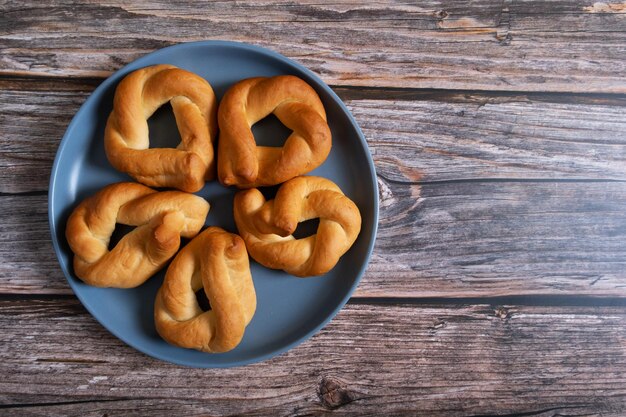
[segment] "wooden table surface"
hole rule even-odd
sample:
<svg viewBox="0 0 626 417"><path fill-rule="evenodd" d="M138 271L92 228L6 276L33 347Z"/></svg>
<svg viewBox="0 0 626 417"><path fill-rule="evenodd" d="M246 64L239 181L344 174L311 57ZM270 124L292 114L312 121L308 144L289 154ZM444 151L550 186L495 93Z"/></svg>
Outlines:
<svg viewBox="0 0 626 417"><path fill-rule="evenodd" d="M626 3L602 3L591 0L559 0L547 3L532 0L388 2L268 2L98 1L84 2L0 1L0 258L0 415L160 416L183 415L307 415L316 414L462 416L626 416ZM59 267L52 248L47 217L47 189L53 157L69 121L96 86L117 69L151 51L177 43L208 39L236 40L270 48L309 67L339 94L361 125L377 168L380 191L380 225L374 253L362 283L344 309L316 336L286 353L256 365L220 370L189 369L152 359L119 341L92 318L73 295Z"/></svg>

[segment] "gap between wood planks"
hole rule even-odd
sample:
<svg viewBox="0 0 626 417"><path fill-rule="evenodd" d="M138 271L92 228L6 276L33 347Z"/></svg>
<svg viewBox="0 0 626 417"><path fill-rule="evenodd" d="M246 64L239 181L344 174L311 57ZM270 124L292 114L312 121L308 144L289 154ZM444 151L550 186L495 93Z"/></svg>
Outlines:
<svg viewBox="0 0 626 417"><path fill-rule="evenodd" d="M371 87L364 87L341 85L331 85L332 89L339 95L342 100L361 100L365 99L378 100L414 101L436 100L440 99L447 102L454 102L456 97L463 97L465 102L469 99L476 96L476 103L486 103L526 98L538 101L557 103L626 106L626 94L616 93L591 93L518 91L512 90L504 91L443 89L421 88Z"/></svg>
<svg viewBox="0 0 626 417"><path fill-rule="evenodd" d="M346 304L357 305L390 305L443 306L454 305L458 306L481 305L489 305L498 308L502 306L570 307L626 307L626 298L620 297L575 296L567 295L559 296L555 295L521 295L515 296L471 297L461 297L457 298L445 297L351 297ZM14 294L0 293L0 301L68 301L77 299L74 294Z"/></svg>
<svg viewBox="0 0 626 417"><path fill-rule="evenodd" d="M474 183L626 183L626 180L612 179L590 179L582 178L578 179L564 178L472 178L448 180L414 181L403 181L391 179L379 173L376 175L388 183L411 185L436 185L451 184ZM0 192L0 197L18 196L22 197L33 196L42 196L48 194L48 190L34 190L36 191L18 192Z"/></svg>
<svg viewBox="0 0 626 417"><path fill-rule="evenodd" d="M390 179L379 173L376 175L389 183L397 184L420 185L434 185L471 183L555 183L553 182L562 183L625 183L626 180L614 179L597 179L575 178L468 178L464 179L417 181L407 181Z"/></svg>
<svg viewBox="0 0 626 417"><path fill-rule="evenodd" d="M159 399L152 397L123 397L125 398L107 399L100 399L69 401L50 402L34 403L22 403L0 404L0 409L19 409L60 407L78 405L83 404L87 405L119 403L147 401L154 401ZM354 401L365 399L366 397L350 391L343 386L338 386L332 385L333 391L323 392L321 390L319 395L321 404L328 410L335 410ZM576 410L588 408L593 408L595 404L582 403L577 404L565 405L519 413L505 414L475 414L464 416L468 417L540 417L545 415L550 412L568 410ZM324 386L326 380L322 380L320 386ZM109 415L105 412L104 417ZM556 417L562 414L555 414Z"/></svg>
<svg viewBox="0 0 626 417"><path fill-rule="evenodd" d="M387 87L370 87L330 84L331 89L343 100L361 100L365 99L378 100L418 101L435 100L454 101L455 97L471 98L478 95L487 103L498 99L503 100L521 99L525 97L537 101L578 104L626 106L626 94L620 93L608 93L562 92L548 91L544 92L513 90L488 90L474 89L470 90L462 89L409 88ZM100 77L75 77L38 74L5 74L0 74L0 89L16 90L20 88L20 84L27 83L30 89L46 91L60 89L66 90L69 83L73 84L82 91L88 87L97 88L106 78ZM480 98L475 98L479 104Z"/></svg>
<svg viewBox="0 0 626 417"><path fill-rule="evenodd" d="M49 407L71 405L79 404L96 403L101 403L120 402L134 400L136 400L132 398L122 398L118 399L109 399L87 400L69 401L53 402L31 403L0 404L0 409L17 409L22 408L45 407Z"/></svg>

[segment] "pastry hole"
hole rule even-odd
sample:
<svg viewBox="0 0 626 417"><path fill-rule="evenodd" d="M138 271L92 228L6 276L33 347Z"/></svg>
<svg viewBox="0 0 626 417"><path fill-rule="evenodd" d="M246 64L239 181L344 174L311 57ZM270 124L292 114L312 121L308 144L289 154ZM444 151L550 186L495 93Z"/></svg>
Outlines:
<svg viewBox="0 0 626 417"><path fill-rule="evenodd" d="M272 114L262 119L253 125L251 129L257 146L278 147L283 146L292 131L280 122L278 118Z"/></svg>
<svg viewBox="0 0 626 417"><path fill-rule="evenodd" d="M166 103L155 111L153 115L148 120L150 148L175 148L180 144L181 140L172 107L169 103Z"/></svg>
<svg viewBox="0 0 626 417"><path fill-rule="evenodd" d="M204 288L202 288L195 292L196 299L201 309L206 312L211 310L211 306L209 301L204 290Z"/></svg>
<svg viewBox="0 0 626 417"><path fill-rule="evenodd" d="M259 187L258 189L262 194L266 200L270 200L275 198L275 196L278 191L278 190L282 184L280 184L273 186Z"/></svg>
<svg viewBox="0 0 626 417"><path fill-rule="evenodd" d="M296 239L300 239L308 237L316 233L319 225L319 218L315 218L313 219L307 220L299 223L296 229L293 234Z"/></svg>
<svg viewBox="0 0 626 417"><path fill-rule="evenodd" d="M119 242L124 236L132 231L136 227L117 223L116 222L115 228L110 238L109 243L108 250L111 251Z"/></svg>

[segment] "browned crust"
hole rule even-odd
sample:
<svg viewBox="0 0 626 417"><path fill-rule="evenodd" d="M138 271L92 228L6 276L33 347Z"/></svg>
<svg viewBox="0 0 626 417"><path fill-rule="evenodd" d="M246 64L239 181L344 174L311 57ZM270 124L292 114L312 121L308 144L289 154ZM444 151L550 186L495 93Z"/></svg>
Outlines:
<svg viewBox="0 0 626 417"><path fill-rule="evenodd" d="M103 188L99 192L83 201L77 206L69 217L66 229L66 237L74 256L74 273L87 284L102 287L130 288L140 285L162 268L169 259L178 251L181 237L191 238L197 234L203 225L210 205L201 197L178 191L170 191L158 192L138 183L116 183ZM112 250L108 250L110 238L117 223L136 226L134 230L124 236Z"/></svg>
<svg viewBox="0 0 626 417"><path fill-rule="evenodd" d="M209 227L195 238L179 252L168 268L164 282L157 295L155 303L155 322L158 333L168 342L177 346L208 352L223 352L231 350L239 344L243 336L245 328L252 318L256 309L256 295L250 271L247 251L243 240L237 235L229 233L217 227ZM196 301L195 292L203 287L211 306L211 310L203 312Z"/></svg>
<svg viewBox="0 0 626 417"><path fill-rule="evenodd" d="M258 189L243 190L237 193L234 202L234 216L239 232L245 241L250 255L259 263L269 268L286 270L290 274L302 277L324 274L334 267L340 258L352 245L360 232L361 218L358 208L334 183L325 178L309 176L301 176L286 182L280 187L274 200L267 201ZM299 222L320 217L320 222L316 234L302 239L295 239L292 234L295 230Z"/></svg>
<svg viewBox="0 0 626 417"><path fill-rule="evenodd" d="M105 150L110 163L117 169L128 174L139 182L152 187L170 187L189 192L196 192L204 186L205 181L215 178L215 166L213 144L216 137L217 125L216 121L217 103L214 92L208 82L196 74L168 65L155 65L135 71L125 77L117 87L114 100L113 110L109 116L105 130ZM162 105L169 101L172 106L181 138L181 144L176 148L149 148L148 126L147 119Z"/></svg>
<svg viewBox="0 0 626 417"><path fill-rule="evenodd" d="M218 177L222 184L246 188L279 184L292 178L309 172L323 163L331 150L331 132L326 120L326 114L322 103L314 89L298 77L292 76L277 76L269 78L252 78L241 81L232 86L223 97L218 112L218 122L220 129L220 136L218 148ZM251 130L252 125L271 113L275 114L282 123L293 131L281 148L257 146Z"/></svg>

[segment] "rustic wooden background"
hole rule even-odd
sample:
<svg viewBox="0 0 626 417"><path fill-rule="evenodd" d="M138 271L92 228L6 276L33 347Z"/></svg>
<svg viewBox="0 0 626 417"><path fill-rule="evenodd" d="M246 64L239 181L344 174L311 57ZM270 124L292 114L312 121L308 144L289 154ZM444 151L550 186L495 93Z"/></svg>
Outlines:
<svg viewBox="0 0 626 417"><path fill-rule="evenodd" d="M531 0L388 2L240 2L132 1L49 2L0 0L0 318L0 415L162 416L177 415L309 415L314 414L468 416L626 416L626 3L561 0L545 2ZM379 233L373 258L358 290L342 312L315 337L287 353L263 363L226 370L193 370L157 361L130 348L103 329L73 296L54 257L47 223L47 189L51 165L61 138L74 113L98 84L112 72L150 51L180 42L206 39L229 39L268 47L300 62L318 74L343 98L363 129L376 164L381 202Z"/></svg>

